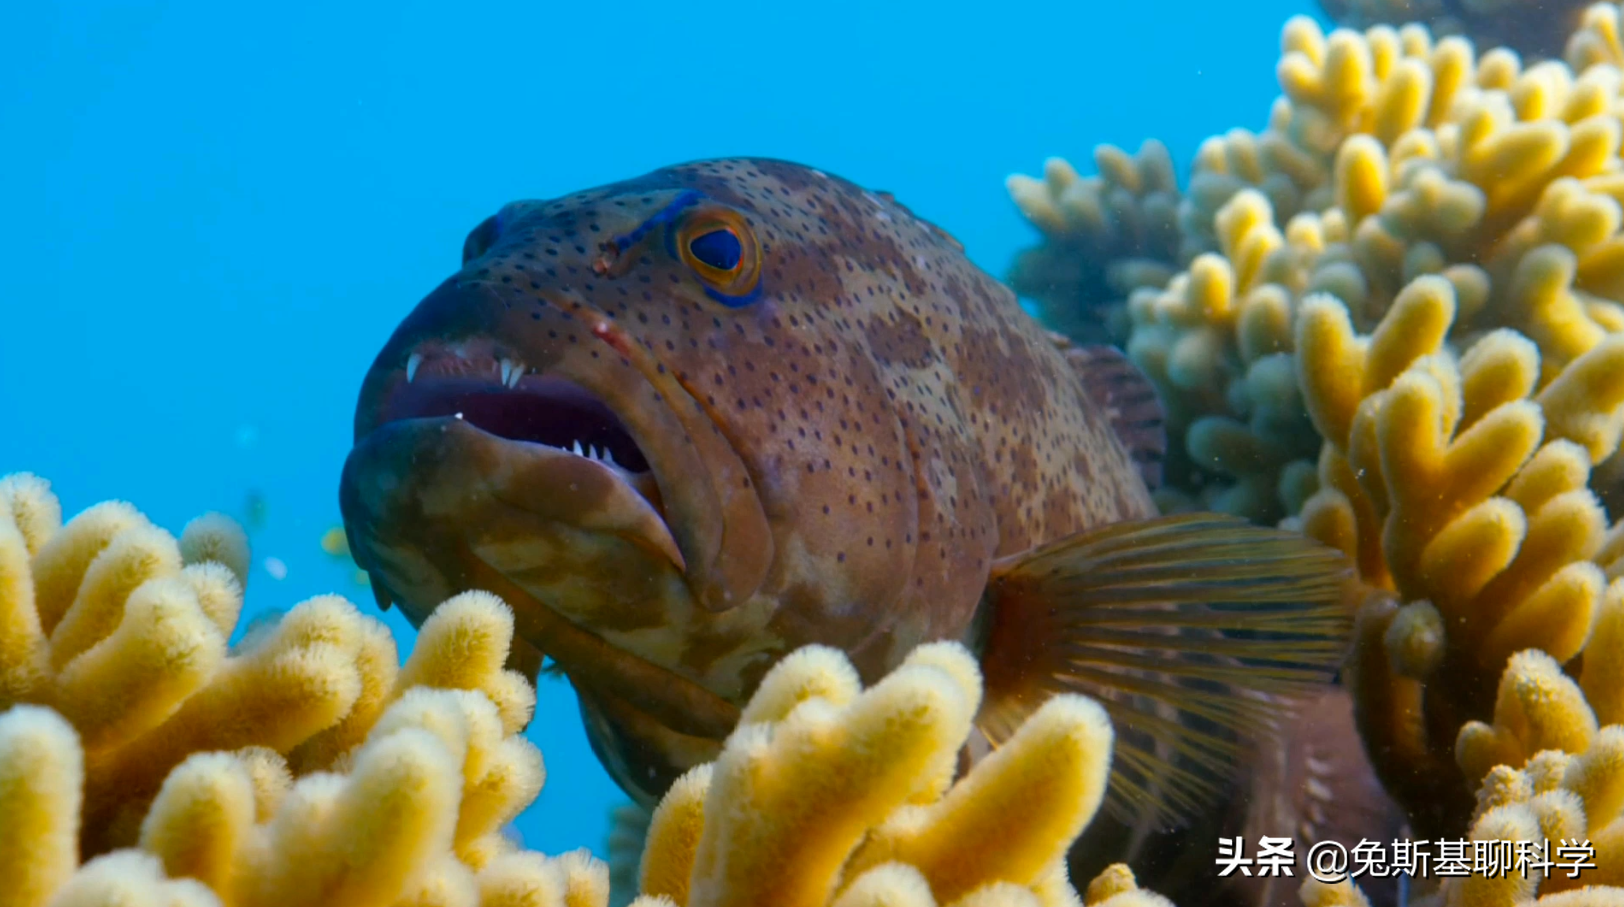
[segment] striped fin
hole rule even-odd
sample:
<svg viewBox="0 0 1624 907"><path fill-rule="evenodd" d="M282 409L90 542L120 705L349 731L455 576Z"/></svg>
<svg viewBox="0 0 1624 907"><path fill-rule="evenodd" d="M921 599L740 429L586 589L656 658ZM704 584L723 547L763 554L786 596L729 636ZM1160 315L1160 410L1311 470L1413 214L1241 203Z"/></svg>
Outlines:
<svg viewBox="0 0 1624 907"><path fill-rule="evenodd" d="M1232 779L1246 738L1270 738L1278 729L1285 701L1317 690L1333 677L1344 656L1353 612L1343 601L1356 589L1353 571L1340 553L1295 533L1258 527L1232 517L1200 512L1114 524L1005 559L996 566L982 604L980 649L987 694L977 723L994 744L1008 738L1024 718L1057 692L1081 692L1104 705L1118 730L1108 804L1124 816L1152 808L1162 823L1178 824L1221 797Z"/></svg>

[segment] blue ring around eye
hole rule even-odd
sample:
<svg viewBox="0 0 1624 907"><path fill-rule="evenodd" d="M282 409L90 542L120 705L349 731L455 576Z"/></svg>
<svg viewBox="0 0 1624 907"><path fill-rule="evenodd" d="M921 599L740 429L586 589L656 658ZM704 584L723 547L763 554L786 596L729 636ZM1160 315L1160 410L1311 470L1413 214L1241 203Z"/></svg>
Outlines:
<svg viewBox="0 0 1624 907"><path fill-rule="evenodd" d="M689 241L689 250L695 259L704 264L719 271L731 271L738 267L743 255L743 248L739 239L732 230L725 228L717 228L695 237Z"/></svg>
<svg viewBox="0 0 1624 907"><path fill-rule="evenodd" d="M742 295L730 295L724 294L710 287L704 287L704 293L713 300L729 308L737 309L746 307L757 301L761 295L762 284L758 281L749 292Z"/></svg>

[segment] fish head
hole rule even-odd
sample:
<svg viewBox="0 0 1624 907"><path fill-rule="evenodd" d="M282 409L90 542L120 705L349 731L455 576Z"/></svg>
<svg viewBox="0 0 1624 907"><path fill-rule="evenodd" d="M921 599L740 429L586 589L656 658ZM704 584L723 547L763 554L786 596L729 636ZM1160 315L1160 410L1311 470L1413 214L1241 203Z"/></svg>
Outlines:
<svg viewBox="0 0 1624 907"><path fill-rule="evenodd" d="M615 774L665 777L730 730L739 706L775 658L809 640L848 647L873 632L874 602L890 602L906 579L920 518L903 414L864 336L865 320L919 283L895 234L868 229L873 214L904 208L811 169L776 161L727 160L685 165L554 200L510 203L467 235L460 270L423 299L388 340L363 382L340 497L350 547L382 593L419 624L441 600L471 587L493 591L514 606L517 635L555 661L583 693L582 703L618 753L643 747L665 766L637 765ZM957 256L956 244L929 228L893 223L920 243Z"/></svg>

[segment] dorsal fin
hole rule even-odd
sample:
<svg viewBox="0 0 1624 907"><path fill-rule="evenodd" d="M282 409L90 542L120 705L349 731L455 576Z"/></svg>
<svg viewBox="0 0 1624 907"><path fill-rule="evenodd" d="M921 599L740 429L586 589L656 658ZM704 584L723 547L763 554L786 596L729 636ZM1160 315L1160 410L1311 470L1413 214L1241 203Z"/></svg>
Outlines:
<svg viewBox="0 0 1624 907"><path fill-rule="evenodd" d="M1120 440L1136 464L1147 486L1154 489L1160 485L1167 445L1164 412L1152 383L1120 349L1106 345L1088 345L1076 346L1066 343L1060 348L1081 379L1087 393L1104 410Z"/></svg>

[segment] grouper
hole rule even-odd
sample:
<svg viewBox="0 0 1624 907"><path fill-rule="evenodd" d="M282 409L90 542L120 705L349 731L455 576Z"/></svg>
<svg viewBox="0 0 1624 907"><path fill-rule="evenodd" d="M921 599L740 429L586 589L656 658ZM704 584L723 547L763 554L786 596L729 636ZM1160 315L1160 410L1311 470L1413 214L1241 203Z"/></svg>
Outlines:
<svg viewBox="0 0 1624 907"><path fill-rule="evenodd" d="M1139 828L1176 824L1218 798L1246 741L1280 726L1286 703L1332 676L1346 644L1350 568L1341 554L1296 534L1209 513L1159 515L1152 499L1165 445L1161 408L1145 376L1116 348L1070 345L1025 313L1012 291L972 263L956 240L891 197L810 167L763 158L695 161L553 200L510 202L466 236L460 269L427 295L394 331L363 381L339 497L350 547L381 599L420 624L443 599L472 588L496 593L516 611L515 665L559 671L574 685L593 750L631 797L652 804L685 769L714 758L760 678L784 654L812 642L841 649L870 683L927 640L960 640L980 659L986 690L977 725L984 746L995 746L1050 695L1085 693L1105 706L1118 732L1107 803Z"/></svg>

